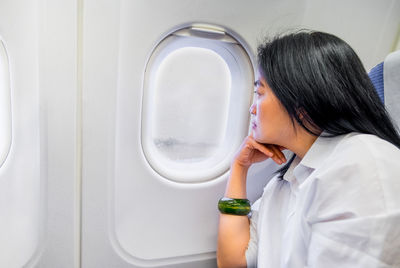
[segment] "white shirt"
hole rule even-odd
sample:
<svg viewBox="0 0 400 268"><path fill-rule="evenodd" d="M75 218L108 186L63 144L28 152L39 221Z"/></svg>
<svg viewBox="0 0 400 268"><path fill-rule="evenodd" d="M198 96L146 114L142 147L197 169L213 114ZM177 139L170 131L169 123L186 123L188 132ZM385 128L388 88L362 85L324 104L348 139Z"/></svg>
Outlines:
<svg viewBox="0 0 400 268"><path fill-rule="evenodd" d="M246 255L248 267L270 268L285 267L289 268L306 267L341 268L368 267L400 267L400 150L391 144L373 135L353 133L332 138L319 137L302 159L296 158L282 180L275 176L265 187L263 195L252 207L253 212L250 222L250 239Z"/></svg>

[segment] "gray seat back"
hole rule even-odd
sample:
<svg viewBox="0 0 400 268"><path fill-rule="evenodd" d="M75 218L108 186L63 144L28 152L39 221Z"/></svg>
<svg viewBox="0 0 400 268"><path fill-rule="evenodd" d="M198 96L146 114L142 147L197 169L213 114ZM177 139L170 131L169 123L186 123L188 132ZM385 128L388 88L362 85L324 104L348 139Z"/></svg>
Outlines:
<svg viewBox="0 0 400 268"><path fill-rule="evenodd" d="M388 55L385 59L383 69L384 67L383 77L384 75L384 100L386 108L394 121L397 125L398 129L400 129L400 49Z"/></svg>

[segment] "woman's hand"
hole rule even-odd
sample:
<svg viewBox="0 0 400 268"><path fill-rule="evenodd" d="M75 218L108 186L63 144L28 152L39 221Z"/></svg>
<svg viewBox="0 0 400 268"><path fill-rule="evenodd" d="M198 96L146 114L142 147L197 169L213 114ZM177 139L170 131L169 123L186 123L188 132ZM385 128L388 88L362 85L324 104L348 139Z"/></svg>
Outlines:
<svg viewBox="0 0 400 268"><path fill-rule="evenodd" d="M263 144L259 143L255 140L252 135L247 136L243 142L239 150L234 159L234 163L246 168L250 167L254 163L260 162L270 158L278 164L281 164L287 161L286 160L285 155L280 151L286 148L285 147L269 144Z"/></svg>

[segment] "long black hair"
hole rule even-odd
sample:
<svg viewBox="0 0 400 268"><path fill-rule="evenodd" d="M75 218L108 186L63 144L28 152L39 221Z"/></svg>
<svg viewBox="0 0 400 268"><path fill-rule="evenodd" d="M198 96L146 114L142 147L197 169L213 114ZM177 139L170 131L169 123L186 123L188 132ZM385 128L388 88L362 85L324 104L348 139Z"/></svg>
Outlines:
<svg viewBox="0 0 400 268"><path fill-rule="evenodd" d="M317 136L317 132L323 131L326 136L332 137L352 132L356 132L376 135L400 148L400 137L395 126L390 118L358 56L348 44L336 36L326 33L307 30L298 31L276 36L271 40L265 42L258 47L258 63L261 73L276 96L285 108L293 122L297 122L310 133ZM294 154L286 165L278 171L282 178L295 156Z"/></svg>

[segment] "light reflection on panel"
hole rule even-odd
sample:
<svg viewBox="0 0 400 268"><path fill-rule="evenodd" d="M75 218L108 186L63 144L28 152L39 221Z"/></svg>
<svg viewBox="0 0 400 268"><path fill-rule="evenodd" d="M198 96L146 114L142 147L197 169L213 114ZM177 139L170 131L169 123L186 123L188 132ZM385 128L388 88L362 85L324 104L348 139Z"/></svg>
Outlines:
<svg viewBox="0 0 400 268"><path fill-rule="evenodd" d="M4 163L9 151L11 143L11 110L10 87L10 80L9 65L7 53L4 45L0 37L0 166Z"/></svg>

